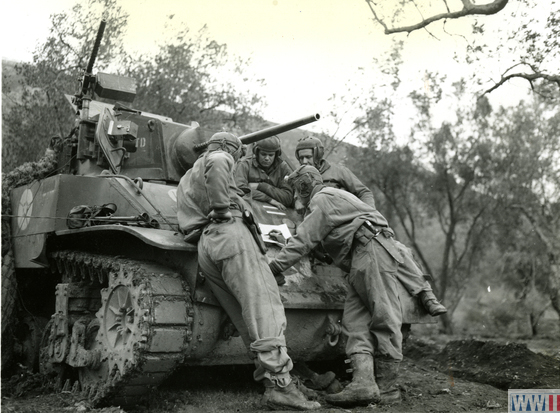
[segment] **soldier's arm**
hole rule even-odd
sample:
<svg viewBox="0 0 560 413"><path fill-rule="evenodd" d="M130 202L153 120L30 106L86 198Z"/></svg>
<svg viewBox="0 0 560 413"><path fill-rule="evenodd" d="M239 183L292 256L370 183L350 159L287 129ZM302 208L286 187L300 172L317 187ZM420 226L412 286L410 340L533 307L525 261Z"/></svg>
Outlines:
<svg viewBox="0 0 560 413"><path fill-rule="evenodd" d="M236 186L245 194L251 193L251 189L249 183L249 164L243 161L237 163L235 167L235 172L234 177Z"/></svg>
<svg viewBox="0 0 560 413"><path fill-rule="evenodd" d="M234 160L232 156L225 152L217 151L207 155L204 175L210 207L217 212L223 212L228 210L231 202L229 192L229 184L232 176L234 165Z"/></svg>
<svg viewBox="0 0 560 413"><path fill-rule="evenodd" d="M358 197L361 201L371 206L376 209L375 201L372 193L370 189L365 185L347 168L341 166L340 170L342 173L342 181L344 185L346 190L351 193Z"/></svg>
<svg viewBox="0 0 560 413"><path fill-rule="evenodd" d="M264 182L260 183L257 189L267 195L279 202L288 207L292 206L293 202L293 190L284 177L289 175L292 171L284 161L280 166L279 171L279 176L275 177L277 181L275 186Z"/></svg>
<svg viewBox="0 0 560 413"><path fill-rule="evenodd" d="M297 234L290 238L285 246L271 262L270 266L274 274L284 271L293 265L306 255L322 241L330 232L334 226L326 210L319 206L310 207L311 211L297 228Z"/></svg>

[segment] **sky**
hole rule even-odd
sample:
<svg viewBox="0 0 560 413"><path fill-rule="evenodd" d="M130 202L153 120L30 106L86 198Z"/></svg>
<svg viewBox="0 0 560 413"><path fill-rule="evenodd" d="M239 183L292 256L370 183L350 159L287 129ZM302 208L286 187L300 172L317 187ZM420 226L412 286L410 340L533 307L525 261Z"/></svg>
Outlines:
<svg viewBox="0 0 560 413"><path fill-rule="evenodd" d="M155 50L157 41L165 38L164 25L169 14L175 14L175 20L184 21L194 32L206 24L210 35L220 43L226 43L230 53L252 60L251 71L268 83L262 92L268 103L264 115L267 120L280 123L317 113L327 116L331 108L329 97L346 92L348 82L358 77L359 69L370 67L373 58L379 57L390 48L392 37L384 35L381 27L374 23L372 14L364 0L175 0L123 0L118 3L130 13L129 22L124 44L132 50ZM8 2L3 0L3 16L10 16L1 27L2 59L30 62L35 46L47 35L50 26L49 15L71 8L76 0L24 0ZM425 33L414 33L406 38L404 75L410 89L424 90L428 87L423 76L426 70L448 71L455 74L462 69L452 59L454 52L465 49L465 38L447 35L436 39ZM377 74L365 71L366 82ZM470 22L456 22L456 27L465 26ZM398 128L404 128L406 121L404 117ZM322 126L312 125L311 129L320 130Z"/></svg>

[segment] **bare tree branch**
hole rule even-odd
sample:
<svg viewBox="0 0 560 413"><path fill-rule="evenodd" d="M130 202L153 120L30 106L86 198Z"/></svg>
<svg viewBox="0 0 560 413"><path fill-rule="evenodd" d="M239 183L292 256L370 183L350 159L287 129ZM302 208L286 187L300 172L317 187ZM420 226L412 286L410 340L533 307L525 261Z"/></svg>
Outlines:
<svg viewBox="0 0 560 413"><path fill-rule="evenodd" d="M507 4L509 0L494 0L493 2L486 4L476 4L471 0L461 0L463 7L461 10L454 12L450 12L446 4L448 12L439 14L426 18L424 18L418 23L408 26L389 28L382 19L378 17L372 5L376 4L371 0L365 0L373 14L376 21L383 26L385 30L385 34L390 34L406 32L409 33L415 30L422 29L434 22L445 19L455 19L472 15L492 15L501 11Z"/></svg>
<svg viewBox="0 0 560 413"><path fill-rule="evenodd" d="M501 78L495 85L483 92L480 98L485 95L490 93L508 81L514 78L519 78L526 79L530 84L533 90L533 81L539 79L543 79L555 83L560 87L560 75L550 75L543 73L538 72L536 73L516 73L504 76L501 77Z"/></svg>

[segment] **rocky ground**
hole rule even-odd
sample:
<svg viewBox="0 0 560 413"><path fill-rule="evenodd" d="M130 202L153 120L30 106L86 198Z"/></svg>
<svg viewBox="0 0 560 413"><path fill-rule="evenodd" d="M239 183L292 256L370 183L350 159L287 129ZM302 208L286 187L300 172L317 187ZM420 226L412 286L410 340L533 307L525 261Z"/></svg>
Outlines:
<svg viewBox="0 0 560 413"><path fill-rule="evenodd" d="M509 341L439 336L419 339L412 336L405 347L405 360L402 364L400 383L404 400L400 405L388 406L373 406L350 409L335 408L323 402L325 394L319 393L318 398L323 406L319 413L347 411L362 412L507 412L507 388L560 388L560 354L557 338ZM129 413L152 412L156 413L241 412L262 412L259 401L263 389L251 380L251 366L229 367L183 368L174 374L167 382L138 405L130 408L112 407L92 408L79 392L55 390L53 382L38 374L22 371L17 376L2 379L2 412L56 412ZM311 367L320 372L329 369L335 371L343 385L350 379L341 359L328 365L314 363Z"/></svg>

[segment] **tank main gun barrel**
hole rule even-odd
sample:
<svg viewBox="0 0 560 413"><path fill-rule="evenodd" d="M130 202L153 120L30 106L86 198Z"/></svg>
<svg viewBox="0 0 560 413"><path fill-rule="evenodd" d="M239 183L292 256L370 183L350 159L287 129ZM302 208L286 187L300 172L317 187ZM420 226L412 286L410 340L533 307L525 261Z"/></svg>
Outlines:
<svg viewBox="0 0 560 413"><path fill-rule="evenodd" d="M243 144L250 144L267 138L314 122L320 119L320 114L315 114L303 118L288 122L274 126L242 136L239 138ZM208 146L208 142L203 142L194 146L194 150L199 151L204 150Z"/></svg>
<svg viewBox="0 0 560 413"><path fill-rule="evenodd" d="M274 126L258 131L240 137L241 142L244 144L250 144L267 138L276 135L308 124L316 121L320 119L320 114L315 114L313 115L296 120Z"/></svg>

